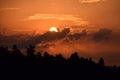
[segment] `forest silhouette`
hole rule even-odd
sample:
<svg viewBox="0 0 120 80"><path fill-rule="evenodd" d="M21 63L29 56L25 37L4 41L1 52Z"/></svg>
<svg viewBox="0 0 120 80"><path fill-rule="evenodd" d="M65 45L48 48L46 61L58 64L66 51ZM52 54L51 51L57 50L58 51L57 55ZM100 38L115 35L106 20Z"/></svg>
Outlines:
<svg viewBox="0 0 120 80"><path fill-rule="evenodd" d="M3 75L3 72L6 72L5 75L9 74L9 75L13 72L14 72L14 76L18 74L25 74L27 77L27 74L29 78L35 76L41 76L38 78L42 78L43 77L44 79L48 76L54 77L52 76L58 76L59 79L81 79L86 80L84 79L99 80L119 80L120 78L120 67L115 66L106 66L103 58L101 57L97 63L92 60L92 58L89 58L79 57L77 52L75 52L67 59L63 57L64 56L60 54L56 54L56 56L51 55L47 52L43 52L45 53L43 54L39 52L35 55L35 46L29 45L29 46L26 50L27 56L24 56L22 52L20 50L16 45L13 45L12 50L9 50L8 47L1 46L0 49L0 67L1 67L0 71ZM45 77L42 76L44 75Z"/></svg>

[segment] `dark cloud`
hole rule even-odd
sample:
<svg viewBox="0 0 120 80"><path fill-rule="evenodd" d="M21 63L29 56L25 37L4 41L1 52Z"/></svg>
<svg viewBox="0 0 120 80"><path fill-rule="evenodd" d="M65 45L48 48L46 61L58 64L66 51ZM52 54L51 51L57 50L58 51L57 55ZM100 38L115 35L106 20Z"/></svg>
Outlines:
<svg viewBox="0 0 120 80"><path fill-rule="evenodd" d="M87 31L86 30L82 30L82 32L80 33L71 34L67 36L70 40L76 40L84 38L87 36Z"/></svg>
<svg viewBox="0 0 120 80"><path fill-rule="evenodd" d="M100 29L99 31L94 33L93 35L92 33L92 39L97 42L100 41L109 39L110 35L112 32L112 30L108 29Z"/></svg>
<svg viewBox="0 0 120 80"><path fill-rule="evenodd" d="M42 35L37 35L32 37L27 40L23 41L22 42L17 45L20 45L21 47L25 47L29 45L29 44L36 45L41 43L44 42L57 40L65 38L66 36L70 31L70 29L68 28L63 29L61 32L49 32L49 31L45 33Z"/></svg>
<svg viewBox="0 0 120 80"><path fill-rule="evenodd" d="M81 40L79 41L83 40L86 40L87 42L91 41L98 42L104 41L108 39L109 39L110 36L112 32L112 30L106 29L101 29L98 31L91 34L88 34L86 30L82 30L82 31L78 33L70 34L70 29L68 28L66 28L64 29L60 32L49 32L49 31L41 35L34 35L25 39L19 39L23 36L22 35L8 36L9 37L5 36L1 36L0 41L0 43L4 44L4 43L8 44L6 43L11 44L9 43L14 44L16 44L20 46L21 47L26 47L30 44L35 45L39 44L43 42L47 42L52 41L65 39L63 40L67 42L75 40Z"/></svg>

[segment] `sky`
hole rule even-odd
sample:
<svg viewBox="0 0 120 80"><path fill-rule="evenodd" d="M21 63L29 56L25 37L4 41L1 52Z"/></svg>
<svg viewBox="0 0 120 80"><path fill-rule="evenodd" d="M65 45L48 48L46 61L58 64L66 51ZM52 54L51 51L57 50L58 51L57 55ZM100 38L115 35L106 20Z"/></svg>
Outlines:
<svg viewBox="0 0 120 80"><path fill-rule="evenodd" d="M104 27L116 29L119 29L120 23L119 24L120 14L120 5L119 7L120 1L118 0L0 0L0 22L0 26L4 27L8 29L15 30L35 30L40 33L42 33L48 30L50 27L55 26L59 28L64 27L68 27L72 25L82 26L84 25L87 29L86 25L93 26L98 27L96 28Z"/></svg>
<svg viewBox="0 0 120 80"><path fill-rule="evenodd" d="M85 57L91 57L95 59L97 62L99 57L104 57L108 65L115 64L120 65L120 34L120 5L120 0L0 0L0 33L1 34L4 27L7 33L6 35L9 35L16 32L23 33L27 32L27 33L31 32L35 32L31 35L27 36L20 35L2 36L0 34L0 40L0 44L7 45L8 45L10 48L12 44L17 44L20 48L26 47L30 44L36 45L37 46L36 50L39 51L47 51L53 54L59 53L63 53L64 56L68 56L75 51L79 52L79 55ZM60 31L56 33L54 33L48 32L51 27L57 27ZM91 30L91 33L89 33L89 30Z"/></svg>

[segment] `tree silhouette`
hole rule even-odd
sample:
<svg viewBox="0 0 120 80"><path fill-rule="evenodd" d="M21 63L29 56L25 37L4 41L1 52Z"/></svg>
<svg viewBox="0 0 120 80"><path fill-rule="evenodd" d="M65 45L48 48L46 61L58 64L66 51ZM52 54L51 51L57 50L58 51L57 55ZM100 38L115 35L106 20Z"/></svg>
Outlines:
<svg viewBox="0 0 120 80"><path fill-rule="evenodd" d="M43 56L42 53L38 52L36 56L35 53L35 47L31 45L27 48L27 56L23 56L21 52L16 45L13 45L12 50L13 51L8 50L8 47L1 46L0 49L0 65L1 69L0 72L5 72L5 69L7 72L5 73L16 71L15 74L20 73L22 70L22 74L29 75L29 77L34 75L36 76L35 72L36 73L40 75L39 76L44 74L46 77L50 75L51 76L60 74L59 78L64 77L62 78L72 79L70 78L74 77L74 79L78 79L89 80L87 79L96 80L120 80L120 67L118 66L105 66L105 63L103 58L101 57L98 63L96 63L90 58L79 57L77 52L74 53L67 59L62 56L64 55L58 54L55 56L51 55L47 52L44 52ZM27 71L26 72L26 73L23 72ZM39 78L41 78L40 76ZM44 78L45 80L45 77Z"/></svg>
<svg viewBox="0 0 120 80"><path fill-rule="evenodd" d="M27 56L29 57L33 57L34 56L35 48L34 50L35 47L31 45L29 45L29 47L27 49Z"/></svg>
<svg viewBox="0 0 120 80"><path fill-rule="evenodd" d="M101 57L98 63L100 66L104 66L105 65L104 61L105 60Z"/></svg>
<svg viewBox="0 0 120 80"><path fill-rule="evenodd" d="M70 63L74 64L78 64L79 62L79 57L77 52L76 52L72 54L69 59Z"/></svg>

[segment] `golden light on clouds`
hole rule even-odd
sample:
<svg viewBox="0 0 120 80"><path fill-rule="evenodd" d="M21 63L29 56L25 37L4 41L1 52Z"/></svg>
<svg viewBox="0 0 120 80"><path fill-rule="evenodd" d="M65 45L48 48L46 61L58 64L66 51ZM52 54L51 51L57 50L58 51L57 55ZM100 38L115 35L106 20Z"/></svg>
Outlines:
<svg viewBox="0 0 120 80"><path fill-rule="evenodd" d="M20 10L22 8L1 8L0 11L9 11L7 10L11 11L16 10Z"/></svg>
<svg viewBox="0 0 120 80"><path fill-rule="evenodd" d="M83 18L79 18L72 15L58 14L36 14L31 16L30 16L26 19L29 20L37 20L44 19L42 20L47 19L51 19L64 20L73 20L74 21L81 20Z"/></svg>
<svg viewBox="0 0 120 80"><path fill-rule="evenodd" d="M79 2L84 3L94 3L104 1L106 0L79 0Z"/></svg>
<svg viewBox="0 0 120 80"><path fill-rule="evenodd" d="M23 29L35 30L39 30L40 28L41 32L43 32L48 30L50 26L60 26L83 25L88 26L92 24L99 28L102 26L109 28L114 28L112 27L118 28L120 27L115 27L120 25L119 21L120 17L119 12L120 14L119 7L120 0L16 0L0 0L0 19L0 25L7 28L7 29L11 29L11 30L15 28L16 30L18 29L25 30Z"/></svg>
<svg viewBox="0 0 120 80"><path fill-rule="evenodd" d="M34 15L27 17L29 18L27 18L23 20L28 21L41 20L51 20L51 19L63 21L70 21L78 25L87 25L88 23L88 21L87 20L83 20L83 19L73 15L57 14L34 14Z"/></svg>

